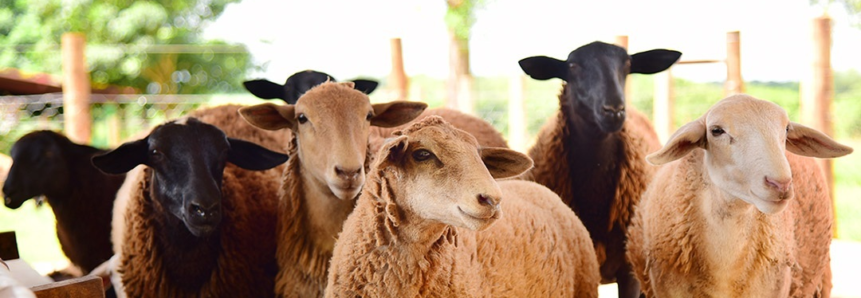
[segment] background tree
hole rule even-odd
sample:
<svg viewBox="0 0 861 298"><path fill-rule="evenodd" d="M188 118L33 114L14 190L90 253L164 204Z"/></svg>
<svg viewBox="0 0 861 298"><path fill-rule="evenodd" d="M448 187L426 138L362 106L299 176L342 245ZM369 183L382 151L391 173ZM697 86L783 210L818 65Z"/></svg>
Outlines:
<svg viewBox="0 0 861 298"><path fill-rule="evenodd" d="M475 21L475 11L483 4L483 0L446 0L448 6L445 19L449 34L449 74L447 84L447 90L446 107L459 109L466 112L472 113L473 109L472 90L472 85L473 79L470 71L469 58L469 41L471 28Z"/></svg>
<svg viewBox="0 0 861 298"><path fill-rule="evenodd" d="M0 66L18 68L26 71L59 74L61 70L60 39L64 32L83 32L87 39L87 60L94 86L112 85L131 86L145 93L168 93L179 94L202 93L221 93L241 90L241 81L251 67L250 56L243 45L229 45L223 42L202 40L202 30L206 24L221 14L227 4L238 0L168 0L146 1L122 0L0 0Z"/></svg>

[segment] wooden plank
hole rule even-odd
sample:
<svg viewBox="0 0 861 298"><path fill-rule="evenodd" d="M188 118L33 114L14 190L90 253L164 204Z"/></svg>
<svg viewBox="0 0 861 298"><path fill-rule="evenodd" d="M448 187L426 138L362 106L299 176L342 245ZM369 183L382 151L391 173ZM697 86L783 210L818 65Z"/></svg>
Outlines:
<svg viewBox="0 0 861 298"><path fill-rule="evenodd" d="M0 233L0 259L7 260L17 259L20 258L18 249L17 244L16 236L14 231Z"/></svg>
<svg viewBox="0 0 861 298"><path fill-rule="evenodd" d="M726 96L744 92L744 84L741 73L740 42L740 32L738 31L727 32L726 38L727 54L726 60L727 70L727 78L725 83L724 94Z"/></svg>
<svg viewBox="0 0 861 298"><path fill-rule="evenodd" d="M661 144L665 143L674 130L674 100L672 75L670 67L667 70L653 75L654 81L653 123L655 130L658 135Z"/></svg>
<svg viewBox="0 0 861 298"><path fill-rule="evenodd" d="M31 288L38 298L82 298L105 297L105 291L101 278L94 276L86 276L34 287Z"/></svg>
<svg viewBox="0 0 861 298"><path fill-rule="evenodd" d="M65 33L62 37L62 52L64 115L64 127L65 133L69 139L76 143L83 144L89 144L91 132L91 119L89 110L90 106L91 88L85 60L85 46L86 42L85 37L82 33Z"/></svg>
<svg viewBox="0 0 861 298"><path fill-rule="evenodd" d="M408 96L408 79L404 67L403 55L401 39L399 38L392 38L390 42L392 59L392 68L389 79L389 83L392 85L392 89L396 95L396 100L407 100Z"/></svg>

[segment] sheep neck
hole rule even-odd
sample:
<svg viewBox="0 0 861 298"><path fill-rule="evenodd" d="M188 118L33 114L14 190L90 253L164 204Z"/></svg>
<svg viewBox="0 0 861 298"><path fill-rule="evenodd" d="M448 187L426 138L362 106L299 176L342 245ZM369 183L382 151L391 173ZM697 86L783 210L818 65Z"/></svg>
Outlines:
<svg viewBox="0 0 861 298"><path fill-rule="evenodd" d="M706 185L692 196L695 213L690 215L691 220L702 223L694 233L701 236L702 247L698 249L704 258L703 264L711 282L713 292L728 296L742 296L761 297L788 290L788 276L791 265L788 244L792 237L790 231L780 226L791 226L792 222L786 217L787 211L772 215L767 215L758 211L754 206L719 189L710 179L706 170L700 173L702 181L693 185ZM701 168L701 163L691 168Z"/></svg>
<svg viewBox="0 0 861 298"><path fill-rule="evenodd" d="M305 217L308 231L317 247L330 253L333 249L337 234L341 232L343 223L354 208L354 200L343 200L335 196L326 183L321 181L304 172L301 176L304 193Z"/></svg>
<svg viewBox="0 0 861 298"><path fill-rule="evenodd" d="M163 271L175 285L191 290L198 289L209 279L217 263L221 227L210 236L205 238L196 237L188 230L183 221L175 217L165 209L153 193L155 188L151 186L155 174L148 168L147 178L147 199L151 200L155 215L153 223L159 237L155 237L158 246L161 251ZM227 217L221 223L230 222Z"/></svg>

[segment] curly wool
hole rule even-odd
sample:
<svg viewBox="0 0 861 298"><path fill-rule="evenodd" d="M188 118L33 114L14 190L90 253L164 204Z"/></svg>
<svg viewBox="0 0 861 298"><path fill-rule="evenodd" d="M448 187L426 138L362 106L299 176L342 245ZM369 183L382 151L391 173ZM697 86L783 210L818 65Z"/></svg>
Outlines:
<svg viewBox="0 0 861 298"><path fill-rule="evenodd" d="M617 271L625 260L625 235L636 205L654 175L655 167L647 164L644 156L661 148L654 129L643 114L628 106L627 112L628 116L621 131L610 135L609 139L600 145L587 142L585 137L577 135L572 123L571 105L566 98L568 88L563 87L559 98L561 107L559 112L542 127L535 144L528 153L535 163L534 168L523 177L527 180L532 180L549 188L559 195L565 203L575 211L590 233L601 270L604 283L613 282ZM587 151L610 153L616 158L609 164L595 166L593 161L582 153Z"/></svg>
<svg viewBox="0 0 861 298"><path fill-rule="evenodd" d="M703 241L701 236L709 232L704 224L707 219L698 205L697 195L709 186L702 173L703 150L696 150L678 162L666 165L656 176L654 184L644 194L639 208L645 210L636 214L629 231L628 258L647 297L655 297L655 291L652 278L656 272L664 272L657 276L662 284L688 284L697 296L704 296L712 292L711 288L716 286L714 270L705 260L705 251L697 245ZM790 297L829 297L831 288L830 252L833 218L827 186L819 168L813 159L785 153L792 171L795 197L785 210L778 214L767 215L757 211L754 219L756 229L746 232L750 240L749 245L740 248L745 256L740 264L732 264L732 268L738 268L738 274L732 290L735 297L749 296L751 288L758 285L749 281L774 273L781 266L789 266L792 280L787 280ZM660 219L644 218L643 213L660 214ZM684 280L672 280L667 276L684 276Z"/></svg>
<svg viewBox="0 0 861 298"><path fill-rule="evenodd" d="M162 207L149 197L151 169L147 168L133 191L126 219L127 229L119 268L126 294L130 297L273 297L275 269L275 238L277 186L270 183L278 180L278 170L248 171L229 164L225 167L222 189L223 218L218 233L217 247L210 248L216 251L216 259L203 261L216 263L211 272L199 272L191 268L184 268L185 263L164 261L168 257L173 260L193 260L198 258L197 251L184 252L171 248L171 254L183 254L167 256L166 249L171 243L166 244L158 217ZM198 288L191 288L187 285L176 282L173 276L178 268L193 274L203 274L209 278Z"/></svg>

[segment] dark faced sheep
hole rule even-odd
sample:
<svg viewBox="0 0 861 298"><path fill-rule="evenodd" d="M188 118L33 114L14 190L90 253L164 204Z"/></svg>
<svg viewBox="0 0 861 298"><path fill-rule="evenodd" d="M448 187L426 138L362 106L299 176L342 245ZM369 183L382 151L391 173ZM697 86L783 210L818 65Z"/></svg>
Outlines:
<svg viewBox="0 0 861 298"><path fill-rule="evenodd" d="M90 163L91 156L106 152L93 147L74 143L61 134L50 131L34 131L20 138L13 146L11 152L13 163L3 187L6 208L17 209L28 199L38 196L45 196L56 218L56 229L58 238L64 253L74 265L78 266L85 274L110 258L112 254L110 239L112 208L116 193L123 181L125 175L110 175L103 173Z"/></svg>
<svg viewBox="0 0 861 298"><path fill-rule="evenodd" d="M246 89L254 95L262 99L280 99L289 104L295 104L299 98L303 94L312 88L324 82L331 81L336 81L333 77L325 73L312 70L305 70L294 74L287 78L286 82L282 85L266 80L262 79L247 81L243 83ZM378 83L371 80L358 79L352 81L355 89L361 91L366 94L369 94L377 88Z"/></svg>
<svg viewBox="0 0 861 298"><path fill-rule="evenodd" d="M139 165L147 166L132 189L126 216L126 228L119 267L125 292L129 297L273 297L275 269L275 232L279 172L275 170L264 171L285 162L288 156L262 148L256 144L227 137L216 127L193 118L182 118L158 126L144 139L127 143L112 151L93 158L93 163L101 170L110 173L123 173Z"/></svg>
<svg viewBox="0 0 861 298"><path fill-rule="evenodd" d="M630 55L621 47L599 42L594 42L573 50L566 61L540 56L522 59L519 63L524 72L536 80L558 78L566 81L559 96L560 111L544 125L530 154L535 163L535 168L525 176L555 191L578 215L590 233L601 268L602 282L607 283L617 280L620 297L637 297L640 293L639 286L625 259L625 232L633 213L633 209L651 179L654 170L646 162L643 156L660 148L656 134L644 115L626 106L623 89L628 73L651 74L665 70L678 60L681 53L668 50L652 50Z"/></svg>

